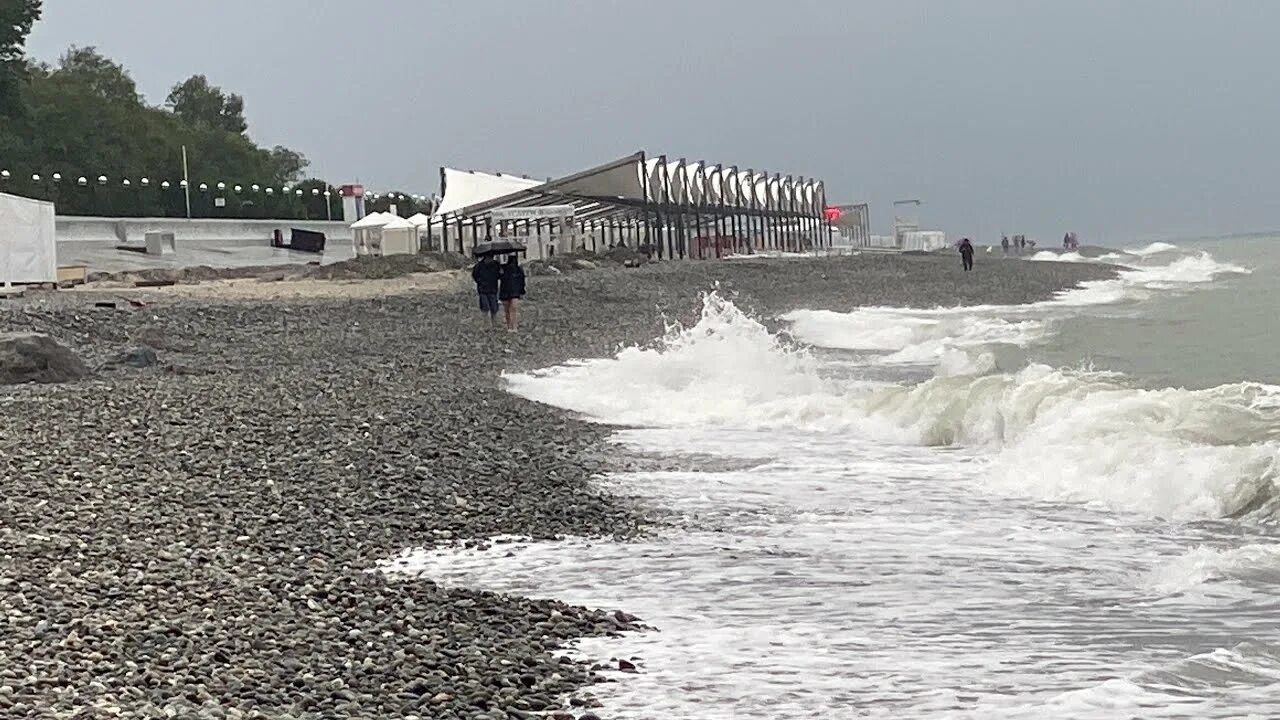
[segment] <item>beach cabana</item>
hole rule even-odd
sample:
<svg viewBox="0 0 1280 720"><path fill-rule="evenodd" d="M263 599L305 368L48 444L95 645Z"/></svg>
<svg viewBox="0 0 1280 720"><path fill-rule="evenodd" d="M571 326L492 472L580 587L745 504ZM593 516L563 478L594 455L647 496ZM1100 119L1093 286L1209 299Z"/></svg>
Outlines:
<svg viewBox="0 0 1280 720"><path fill-rule="evenodd" d="M379 251L372 254L388 255L409 254L416 254L418 247L418 227L408 219L392 216L381 227L381 241Z"/></svg>
<svg viewBox="0 0 1280 720"><path fill-rule="evenodd" d="M387 213L374 212L357 221L350 226L353 232L353 245L357 256L373 254L381 254L372 252L373 247L381 247L382 228L393 216Z"/></svg>
<svg viewBox="0 0 1280 720"><path fill-rule="evenodd" d="M406 219L415 226L419 240L419 249L424 247L432 248L430 241L430 234L431 216L423 213L419 212ZM425 238L426 242L422 242Z"/></svg>

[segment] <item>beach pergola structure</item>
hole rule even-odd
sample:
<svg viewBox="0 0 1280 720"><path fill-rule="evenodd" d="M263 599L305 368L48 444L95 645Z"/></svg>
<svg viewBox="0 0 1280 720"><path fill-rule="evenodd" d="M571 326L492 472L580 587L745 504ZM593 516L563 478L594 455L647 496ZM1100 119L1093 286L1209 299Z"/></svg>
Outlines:
<svg viewBox="0 0 1280 720"><path fill-rule="evenodd" d="M502 238L522 239L530 247L530 257L585 250L595 252L625 244L659 259L702 258L762 251L803 251L831 246L832 229L825 215L825 185L819 180L721 164L648 156L642 151L562 178L543 179L440 168L441 199L425 232L437 248L465 252L480 241Z"/></svg>

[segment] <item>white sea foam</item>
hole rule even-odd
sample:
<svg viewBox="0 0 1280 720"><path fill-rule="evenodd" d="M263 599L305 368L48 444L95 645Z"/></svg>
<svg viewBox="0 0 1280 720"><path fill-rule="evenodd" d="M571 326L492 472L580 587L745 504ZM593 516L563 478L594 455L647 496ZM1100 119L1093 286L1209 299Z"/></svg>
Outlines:
<svg viewBox="0 0 1280 720"><path fill-rule="evenodd" d="M1160 254L1179 250L1178 246L1167 242L1153 242L1143 247L1134 249L1127 249L1123 252L1133 255L1146 256Z"/></svg>
<svg viewBox="0 0 1280 720"><path fill-rule="evenodd" d="M1183 592L1208 583L1233 583L1259 586L1266 594L1272 594L1280 583L1280 541L1274 542L1249 544L1237 547L1215 548L1202 545L1191 549L1156 566L1144 576L1144 583L1153 589L1163 593Z"/></svg>
<svg viewBox="0 0 1280 720"><path fill-rule="evenodd" d="M904 386L825 377L815 357L786 345L724 298L707 297L700 321L692 328L674 328L655 348L627 348L614 357L577 362L532 373L506 376L509 390L528 398L580 412L601 422L651 427L790 428L933 446L961 445L988 448L990 463L985 482L995 492L1045 499L1101 503L1114 508L1158 516L1209 517L1270 508L1280 457L1276 434L1280 424L1280 388L1245 383L1198 391L1133 389L1112 375L1032 366L1014 374L939 376L917 385ZM922 347L910 341L956 320L945 316L915 319L902 334L881 333L875 341L882 347ZM1016 325L991 324L986 336L1025 331ZM985 325L960 325L962 335Z"/></svg>
<svg viewBox="0 0 1280 720"><path fill-rule="evenodd" d="M883 364L938 364L943 374L975 373L991 369L983 348L996 344L1009 344L1026 347L1045 340L1050 330L1050 319L1061 314L1063 310L1080 311L1091 307L1146 300L1156 293L1193 288L1226 275L1249 273L1247 268L1218 261L1205 252L1168 258L1164 264L1152 264L1120 270L1116 278L1082 283L1046 301L1026 305L1004 306L996 305L918 309L867 307L843 313L827 311L799 310L783 315L796 339L818 347L883 353L876 360ZM1064 256L1042 253L1056 260Z"/></svg>
<svg viewBox="0 0 1280 720"><path fill-rule="evenodd" d="M1031 307L795 314L790 333L813 344L875 353L879 362L948 364L960 352L962 368L913 385L867 382L776 336L721 297L710 295L694 327L674 327L653 346L505 378L511 392L633 429L619 430L614 441L656 453L701 453L759 459L749 471L620 474L599 480L608 489L676 513L682 527L631 544L574 538L558 543L522 543L489 551L444 549L406 552L383 568L442 581L637 613L662 631L583 641L577 651L591 659L638 656L643 673L594 688L610 717L759 720L797 716L913 718L1211 718L1280 716L1280 661L1267 645L1236 644L1240 637L1275 637L1270 595L1280 554L1256 536L1244 542L1212 535L1219 522L1182 524L1177 519L1273 513L1280 432L1280 388L1246 382L1204 390L1139 390L1117 375L1033 365L1017 372L982 375L965 362L995 346L1039 343L1062 311L1191 287L1233 270L1206 257L1154 250L1160 261Z"/></svg>

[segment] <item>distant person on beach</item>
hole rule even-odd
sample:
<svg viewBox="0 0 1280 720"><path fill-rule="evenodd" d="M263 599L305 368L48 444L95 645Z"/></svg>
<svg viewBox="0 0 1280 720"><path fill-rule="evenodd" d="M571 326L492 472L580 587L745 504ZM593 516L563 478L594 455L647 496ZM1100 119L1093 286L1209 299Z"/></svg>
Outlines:
<svg viewBox="0 0 1280 720"><path fill-rule="evenodd" d="M1007 235L1002 237L1001 244L1003 254L1007 256L1009 253L1010 247L1010 243Z"/></svg>
<svg viewBox="0 0 1280 720"><path fill-rule="evenodd" d="M1068 231L1068 233L1064 234L1063 245L1064 250L1071 250L1071 235Z"/></svg>
<svg viewBox="0 0 1280 720"><path fill-rule="evenodd" d="M498 297L503 305L506 325L508 332L516 332L518 324L519 303L526 293L525 274L519 263L517 255L511 255L502 266L499 278L499 286Z"/></svg>
<svg viewBox="0 0 1280 720"><path fill-rule="evenodd" d="M487 314L492 325L496 327L497 323L499 280L502 268L493 256L483 256L472 269L472 276L475 283L481 312Z"/></svg>
<svg viewBox="0 0 1280 720"><path fill-rule="evenodd" d="M965 272L971 271L973 267L973 261L974 249L968 238L963 238L959 244L958 249L962 259L963 268Z"/></svg>

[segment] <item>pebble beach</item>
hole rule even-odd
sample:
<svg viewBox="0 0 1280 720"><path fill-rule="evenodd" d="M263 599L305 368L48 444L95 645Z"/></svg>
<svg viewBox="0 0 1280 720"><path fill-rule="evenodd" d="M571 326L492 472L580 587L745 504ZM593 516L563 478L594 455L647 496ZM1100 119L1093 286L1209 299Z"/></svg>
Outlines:
<svg viewBox="0 0 1280 720"><path fill-rule="evenodd" d="M0 623L0 716L18 718L400 718L481 719L609 717L592 699L592 684L622 680L567 653L574 638L651 630L624 608L591 608L440 586L376 572L378 565L408 547L490 542L491 537L637 536L664 518L594 487L592 477L614 469L674 462L672 458L630 456L604 442L611 430L504 392L500 374L602 355L661 336L666 323L693 319L702 293L715 290L763 320L797 307L842 310L868 305L922 307L1036 302L1085 281L1110 278L1116 269L1100 265L979 258L975 272L964 274L956 257L875 254L849 257L672 262L532 277L519 334L492 331L456 270L433 281L327 284L321 279L278 293L123 288L32 294L0 303L0 332L45 332L77 355L91 373L77 382L0 386L0 483ZM142 348L154 352L147 362L120 362Z"/></svg>

